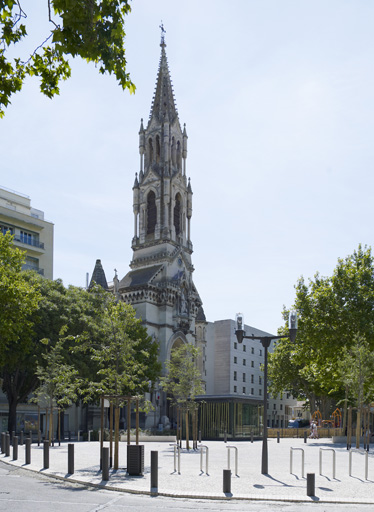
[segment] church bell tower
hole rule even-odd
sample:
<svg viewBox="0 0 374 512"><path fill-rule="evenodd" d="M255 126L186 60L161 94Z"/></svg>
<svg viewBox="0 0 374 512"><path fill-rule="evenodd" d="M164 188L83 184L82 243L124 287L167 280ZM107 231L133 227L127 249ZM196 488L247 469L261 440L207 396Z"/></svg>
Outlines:
<svg viewBox="0 0 374 512"><path fill-rule="evenodd" d="M131 270L116 286L117 292L123 300L134 307L146 326L149 334L154 335L160 345L160 358L162 362L170 358L170 353L174 344L187 343L195 343L196 339L195 331L196 317L201 317L201 300L193 282L192 275L194 270L191 259L193 249L191 241L192 195L191 185L186 173L187 147L187 134L185 124L182 130L179 120L167 61L165 39L161 37L161 54L155 91L148 122L145 128L142 119L139 134L140 170L136 174L133 192L134 234L132 241L133 256L130 266Z"/></svg>

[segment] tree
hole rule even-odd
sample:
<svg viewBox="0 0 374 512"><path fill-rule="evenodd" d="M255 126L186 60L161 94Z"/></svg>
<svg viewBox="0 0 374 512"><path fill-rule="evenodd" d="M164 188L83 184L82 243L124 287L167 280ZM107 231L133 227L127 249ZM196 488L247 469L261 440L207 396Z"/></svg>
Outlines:
<svg viewBox="0 0 374 512"><path fill-rule="evenodd" d="M78 375L78 370L65 362L64 334L66 328L61 331L61 337L56 345L52 346L48 352L41 354L45 365L39 364L36 369L36 374L39 384L33 395L32 401L49 410L49 442L52 443L53 423L53 411L55 407L61 408L65 408L69 406L77 400L81 380ZM50 341L46 339L40 341L48 346Z"/></svg>
<svg viewBox="0 0 374 512"><path fill-rule="evenodd" d="M22 7L22 0L0 0L0 26L1 30L0 67L1 80L0 85L0 117L4 116L4 107L7 107L13 94L21 90L26 76L39 76L41 92L50 98L59 93L59 82L70 77L71 70L67 57L80 57L85 60L99 65L99 72L113 74L123 89L128 89L131 93L135 92L135 87L126 71L126 63L124 43L125 31L124 32L125 17L131 10L129 0L45 0L46 10L51 27L50 35L41 35L40 45L32 51L28 59L23 61L21 57L12 59L8 58L9 48L18 43L27 36L26 25L27 14Z"/></svg>
<svg viewBox="0 0 374 512"><path fill-rule="evenodd" d="M98 298L84 290L73 286L65 288L61 280L50 281L32 271L22 272L19 266L19 277L21 284L16 280L15 274L7 283L6 292L10 293L8 289L14 282L17 290L23 294L17 297L17 305L23 305L22 301L27 299L27 294L23 292L25 287L38 291L38 300L33 309L26 311L26 326L22 329L23 324L21 315L17 316L15 322L19 329L17 339L9 342L3 350L0 362L0 368L2 380L2 388L7 398L9 406L8 419L8 428L10 432L15 429L17 407L19 403L25 403L38 385L37 366L43 364L43 355L59 342L61 332L65 332L64 347L64 362L76 368L82 378L88 378L95 374L97 369L92 361L84 357L75 355L70 352L70 347L75 344L74 337L85 332L95 333L98 329L96 315ZM42 339L48 339L49 344L41 343ZM2 306L0 315L7 309ZM11 248L16 254L17 249ZM2 265L0 272L4 270ZM3 328L5 323L1 322Z"/></svg>
<svg viewBox="0 0 374 512"><path fill-rule="evenodd" d="M21 368L29 363L29 357L32 350L32 331L33 325L32 316L37 309L41 297L38 284L28 281L27 273L22 272L22 264L24 260L24 253L12 245L13 237L8 232L4 235L0 232L0 364L2 383L2 387L8 398L9 410L8 431L14 431L16 422L16 408L19 401L25 401L29 390L28 378L23 374Z"/></svg>
<svg viewBox="0 0 374 512"><path fill-rule="evenodd" d="M184 344L172 350L170 361L166 361L166 376L160 379L161 385L164 391L171 395L170 399L173 405L184 408L186 420L186 441L187 449L189 449L189 431L188 416L189 412L195 414L197 406L195 400L196 395L204 394L203 383L200 372L196 363L200 353L200 349L191 344Z"/></svg>
<svg viewBox="0 0 374 512"><path fill-rule="evenodd" d="M146 329L136 317L134 308L122 302L117 302L114 296L105 291L99 286L95 286L90 293L97 298L98 305L97 314L100 319L97 331L91 334L87 332L77 337L75 352L88 354L96 366L96 379L88 380L85 389L85 401L93 401L105 395L111 397L115 406L115 443L114 468L118 470L119 438L119 409L125 401L124 397L142 395L149 390L149 382L155 382L159 376L162 367L158 359L158 343L148 335Z"/></svg>
<svg viewBox="0 0 374 512"><path fill-rule="evenodd" d="M37 286L29 283L22 271L22 265L24 261L24 252L18 249L13 247L13 237L10 233L2 234L0 231L0 360L4 360L4 353L13 345L18 343L23 335L31 333L32 323L30 319L31 313L37 309L40 296Z"/></svg>
<svg viewBox="0 0 374 512"><path fill-rule="evenodd" d="M296 397L309 399L312 412L317 405L332 399L337 400L344 398L345 385L337 369L345 347L349 350L354 344L357 335L366 339L370 350L374 350L374 260L370 248L360 246L355 252L344 259L339 259L332 277L321 277L318 273L307 285L302 277L296 285L296 297L293 309L297 310L299 322L297 339L294 345L284 338L276 344L273 354L269 355L269 377L271 381L271 392L290 391Z"/></svg>
<svg viewBox="0 0 374 512"><path fill-rule="evenodd" d="M341 356L337 368L338 376L348 392L347 399L357 407L356 442L356 447L359 448L361 429L361 421L364 404L369 405L374 399L374 381L373 377L374 369L374 354L370 348L365 338L359 335L355 335L353 344L349 347L343 347Z"/></svg>

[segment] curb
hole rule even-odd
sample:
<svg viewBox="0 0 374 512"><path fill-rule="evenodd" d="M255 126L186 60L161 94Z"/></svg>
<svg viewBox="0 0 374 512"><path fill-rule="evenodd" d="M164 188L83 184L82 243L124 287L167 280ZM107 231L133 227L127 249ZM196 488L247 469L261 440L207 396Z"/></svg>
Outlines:
<svg viewBox="0 0 374 512"><path fill-rule="evenodd" d="M43 471L16 465L11 462L0 459L5 464L13 467L19 469L60 481L83 486L93 488L135 495L142 495L156 497L165 497L177 499L193 499L219 501L235 501L262 502L293 503L309 503L359 505L374 505L374 501L361 501L350 499L343 500L331 499L321 499L317 497L304 498L292 497L285 498L279 497L266 497L235 495L224 496L193 494L180 494L164 492L144 491L132 489L125 489L114 486L108 486L105 484L98 484L44 472Z"/></svg>

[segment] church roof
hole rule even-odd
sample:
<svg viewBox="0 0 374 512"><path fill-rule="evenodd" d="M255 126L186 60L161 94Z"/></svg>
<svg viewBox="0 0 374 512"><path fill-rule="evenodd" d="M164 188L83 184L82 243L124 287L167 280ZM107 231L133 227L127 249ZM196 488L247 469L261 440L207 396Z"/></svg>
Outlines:
<svg viewBox="0 0 374 512"><path fill-rule="evenodd" d="M102 266L101 261L100 259L97 259L91 279L90 283L89 288L95 283L101 286L103 289L108 290L108 286L104 270Z"/></svg>
<svg viewBox="0 0 374 512"><path fill-rule="evenodd" d="M202 306L201 305L198 309L196 317L196 322L206 322L206 318L204 310Z"/></svg>
<svg viewBox="0 0 374 512"><path fill-rule="evenodd" d="M168 65L165 49L166 45L163 40L161 43L161 55L155 91L152 103L150 115L151 120L154 116L159 122L168 121L171 123L178 118L178 115L175 103L174 95Z"/></svg>
<svg viewBox="0 0 374 512"><path fill-rule="evenodd" d="M127 288L136 287L148 284L152 280L162 267L164 265L154 265L154 266L141 269L136 269L138 270L131 271L121 280L119 285L119 289Z"/></svg>

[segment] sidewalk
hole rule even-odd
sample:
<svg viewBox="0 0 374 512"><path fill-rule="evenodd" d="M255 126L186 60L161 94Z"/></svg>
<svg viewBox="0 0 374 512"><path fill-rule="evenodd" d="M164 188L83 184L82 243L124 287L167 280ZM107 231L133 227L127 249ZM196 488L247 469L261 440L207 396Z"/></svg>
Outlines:
<svg viewBox="0 0 374 512"><path fill-rule="evenodd" d="M126 475L126 443L120 442L119 471L110 471L110 478L108 482L102 481L99 465L100 444L96 442L84 442L74 443L75 459L75 471L73 475L68 475L68 442L50 448L49 457L50 465L49 469L43 469L43 447L33 443L31 450L31 465L25 465L25 446L18 446L18 461L13 461L13 450L11 446L10 457L0 454L0 460L27 469L74 482L136 493L150 493L150 451L158 450L158 493L165 496L196 498L266 500L374 504L374 453L368 453L368 480L365 480L365 456L362 449L360 453L352 452L352 476L349 476L349 453L343 444L332 444L331 439L309 440L305 445L303 439L281 439L279 444L275 439L268 439L269 466L269 475L261 475L261 459L262 441L248 442L228 442L209 441L201 443L209 449L207 474L205 453L203 459L203 472L200 471L200 452L181 450L181 472L174 471L174 448L167 443L153 442L144 443L145 455L144 459L145 469L143 478ZM238 475L235 475L235 449L230 449L231 468L232 474L230 495L223 494L223 469L227 469L227 446L235 446L238 450ZM315 497L307 497L306 492L306 473L315 473ZM305 460L304 477L302 477L302 454L300 450L293 451L293 474L290 474L290 447L303 449ZM322 452L322 475L319 475L319 464L320 448L331 450ZM331 449L335 450L336 458L336 478L333 480L333 453Z"/></svg>

